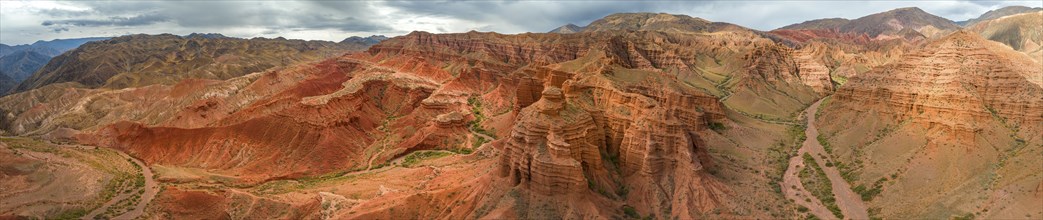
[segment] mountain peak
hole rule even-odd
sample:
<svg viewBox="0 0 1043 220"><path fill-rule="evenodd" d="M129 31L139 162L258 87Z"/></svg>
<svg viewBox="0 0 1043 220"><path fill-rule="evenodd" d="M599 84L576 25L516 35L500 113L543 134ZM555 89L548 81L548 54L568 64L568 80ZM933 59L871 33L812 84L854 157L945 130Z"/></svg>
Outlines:
<svg viewBox="0 0 1043 220"><path fill-rule="evenodd" d="M897 8L889 11L892 12L918 12L927 13L921 9L917 7L905 7L901 8Z"/></svg>
<svg viewBox="0 0 1043 220"><path fill-rule="evenodd" d="M925 35L936 36L936 33L944 33L947 31L956 30L960 28L955 22L926 12L916 7L907 7L874 14L862 17L854 20L840 27L841 32L865 33L872 37L876 37L882 34L886 34L890 35L895 34L906 28L911 28L917 31L921 31L929 26L933 33L925 33ZM943 30L939 32L936 30Z"/></svg>
<svg viewBox="0 0 1043 220"><path fill-rule="evenodd" d="M618 13L612 14L600 19L596 20L584 28L583 32L608 31L651 31L674 32L713 32L723 30L748 30L748 29L737 25L719 22L712 22L701 18L684 15L680 15L664 13L654 13L643 12L639 13Z"/></svg>
<svg viewBox="0 0 1043 220"><path fill-rule="evenodd" d="M1043 8L1035 8L1023 6L1009 6L989 11L976 18L970 19L965 21L957 22L965 27L969 27L983 21L995 19L1011 15L1033 12L1043 11Z"/></svg>
<svg viewBox="0 0 1043 220"><path fill-rule="evenodd" d="M365 45L367 46L376 44L381 42L382 41L389 39L389 38L383 35L372 35L368 37L353 36L346 38L339 43L348 43Z"/></svg>
<svg viewBox="0 0 1043 220"><path fill-rule="evenodd" d="M548 32L549 33L569 34L573 33L577 33L583 31L584 27L578 26L574 24L570 23L554 29Z"/></svg>
<svg viewBox="0 0 1043 220"><path fill-rule="evenodd" d="M218 33L191 33L191 34L184 36L187 38L204 38L209 39L222 38L226 38L228 37Z"/></svg>

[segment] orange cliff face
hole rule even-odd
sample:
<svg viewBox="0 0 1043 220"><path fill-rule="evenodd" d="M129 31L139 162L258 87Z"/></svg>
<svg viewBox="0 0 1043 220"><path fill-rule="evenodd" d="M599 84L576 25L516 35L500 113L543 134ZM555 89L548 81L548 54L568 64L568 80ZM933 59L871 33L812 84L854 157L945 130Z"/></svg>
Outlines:
<svg viewBox="0 0 1043 220"><path fill-rule="evenodd" d="M1043 131L1043 67L1026 56L999 43L986 40L974 33L961 31L928 43L921 48L910 52L894 63L881 66L852 78L827 101L818 117L822 127L820 139L833 145L833 156L842 161L841 168L855 179L852 184L882 189L881 193L866 204L872 207L881 207L880 216L885 218L907 216L944 217L951 213L975 213L984 218L1023 217L1041 204L1037 198L1025 193L1006 194L1006 192L1023 192L1037 188L1040 181L1039 153Z"/></svg>
<svg viewBox="0 0 1043 220"><path fill-rule="evenodd" d="M943 132L956 143L971 144L975 139L975 133L984 128L993 127L1000 120L1010 126L1021 127L1019 135L1029 135L1042 128L1038 126L1043 120L1043 92L1039 65L1017 53L967 32L959 32L927 45L922 49L906 55L897 63L887 65L855 78L834 96L837 112L863 112L867 109L873 109L891 120L899 121L909 119L922 123L928 128Z"/></svg>
<svg viewBox="0 0 1043 220"><path fill-rule="evenodd" d="M408 189L392 185L379 189L381 196L330 215L352 217L403 217L394 207L423 204L412 216L440 217L450 198L468 198L464 208L449 216L538 217L541 212L563 217L619 217L623 205L645 215L696 218L702 216L768 216L768 211L738 207L734 185L726 184L709 170L750 171L733 163L722 169L713 156L705 135L721 135L707 129L709 124L726 124L744 132L752 130L730 122L729 109L719 99L728 94L749 97L791 96L785 108L793 112L828 90L807 85L825 86L821 73L813 78L792 61L794 50L744 31L715 33L597 32L567 35L549 34L504 35L491 33L433 34L418 32L385 41L362 52L218 80L189 79L170 85L155 85L108 90L51 85L0 99L3 106L13 106L4 126L12 133L74 136L79 143L117 148L152 165L185 169L199 168L234 185L265 187L292 179L376 170L420 150L477 150L457 166L437 178L421 180L410 176L395 181L466 181L473 185L426 184ZM734 108L743 111L771 111L773 103L745 103L733 96ZM288 195L278 201L300 207L314 205L312 196ZM411 168L395 175L440 175L443 169ZM506 205L496 202L514 192L530 197ZM771 193L766 189L742 186L744 191ZM533 207L545 206L563 207L550 213ZM240 192L219 192L221 196L235 197ZM497 168L497 172L482 173L485 166ZM159 197L177 200L176 193ZM14 97L33 101L17 104ZM177 210L175 200L166 208Z"/></svg>

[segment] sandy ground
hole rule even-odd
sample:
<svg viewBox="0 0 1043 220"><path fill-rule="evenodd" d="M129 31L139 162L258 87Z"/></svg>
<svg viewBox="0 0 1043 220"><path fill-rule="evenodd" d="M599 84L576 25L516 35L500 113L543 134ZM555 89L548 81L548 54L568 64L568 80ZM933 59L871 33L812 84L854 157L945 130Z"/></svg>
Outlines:
<svg viewBox="0 0 1043 220"><path fill-rule="evenodd" d="M137 218L143 214L147 205L149 204L159 191L159 187L150 168L145 163L122 152L120 152L121 155L129 159L142 168L142 173L145 178L144 192L139 201L134 207L134 209L115 218L116 219L133 219Z"/></svg>
<svg viewBox="0 0 1043 220"><path fill-rule="evenodd" d="M826 209L819 200L811 195L801 184L797 174L799 170L796 166L804 166L801 156L806 152L814 156L816 162L823 170L826 174L832 185L833 192L837 204L846 218L851 219L869 219L867 211L867 207L859 195L852 191L850 184L843 178L835 167L829 166L825 166L825 162L820 155L828 155L821 144L817 139L819 134L815 125L815 115L822 101L821 99L808 108L805 113L807 120L807 124L805 132L807 138L798 152L797 156L790 159L790 164L785 174L783 183L783 190L787 198L793 199L799 204L809 208L811 212L819 218L828 219L835 219L835 216ZM805 198L811 198L811 203L802 200ZM796 185L796 189L790 188Z"/></svg>
<svg viewBox="0 0 1043 220"><path fill-rule="evenodd" d="M133 219L137 218L143 214L148 203L155 197L159 190L158 184L156 182L153 173L149 167L141 161L122 152L117 152L123 157L130 160L141 167L141 171L145 181L144 192L137 204L135 204L133 209L114 218L115 219ZM129 193L122 193L103 204L102 206L94 210L84 217L84 219L93 219L94 217L103 213L111 206L134 195L137 191L136 189ZM82 148L90 148L83 146L76 146Z"/></svg>

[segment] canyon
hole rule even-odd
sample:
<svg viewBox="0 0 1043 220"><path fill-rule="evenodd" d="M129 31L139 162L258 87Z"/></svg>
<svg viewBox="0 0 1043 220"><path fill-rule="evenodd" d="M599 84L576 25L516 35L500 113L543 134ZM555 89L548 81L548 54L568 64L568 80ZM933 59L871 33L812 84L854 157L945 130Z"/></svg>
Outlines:
<svg viewBox="0 0 1043 220"><path fill-rule="evenodd" d="M993 12L965 25L914 8L901 8L856 19L821 19L764 31L690 16L661 13L617 13L592 21L588 26L567 25L547 33L502 34L493 32L435 33L416 31L398 37L354 37L338 42L259 38L245 39L213 35L131 35L89 42L56 56L30 76L7 84L9 93L0 98L0 218L253 219L791 219L965 218L1012 219L1043 217L1043 68L1038 23L1041 12L1019 8Z"/></svg>

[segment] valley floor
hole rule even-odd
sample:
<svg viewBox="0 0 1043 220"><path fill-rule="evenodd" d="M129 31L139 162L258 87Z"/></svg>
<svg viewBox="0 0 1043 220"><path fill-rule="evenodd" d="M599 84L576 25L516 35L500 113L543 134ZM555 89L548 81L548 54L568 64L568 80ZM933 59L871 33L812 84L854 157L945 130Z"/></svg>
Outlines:
<svg viewBox="0 0 1043 220"><path fill-rule="evenodd" d="M834 219L838 218L826 206L834 206L839 208L843 218L852 219L869 219L866 206L858 195L852 189L849 183L841 176L839 172L828 160L828 154L817 138L807 138L803 143L796 156L791 158L781 185L785 196L800 205L806 208L814 215L822 219ZM832 193L826 196L833 197L825 200L817 197L808 190L808 186L802 185L801 169L810 169L816 166L828 179ZM804 112L807 122L805 133L806 137L818 137L818 131L815 125L815 116L820 105L825 98L814 103ZM805 164L805 155L811 155L816 164Z"/></svg>

